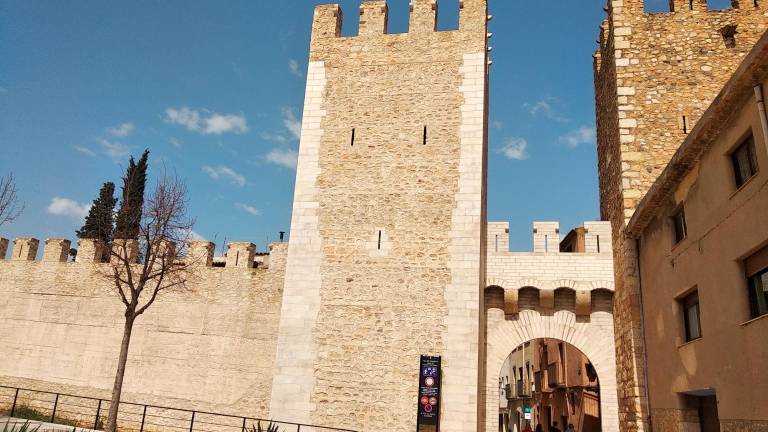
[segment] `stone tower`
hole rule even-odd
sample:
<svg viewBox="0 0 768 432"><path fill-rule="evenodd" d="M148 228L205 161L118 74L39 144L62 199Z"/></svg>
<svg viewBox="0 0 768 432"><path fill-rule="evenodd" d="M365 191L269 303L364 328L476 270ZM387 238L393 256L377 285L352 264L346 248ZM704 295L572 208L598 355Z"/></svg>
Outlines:
<svg viewBox="0 0 768 432"><path fill-rule="evenodd" d="M458 31L436 31L436 0L411 0L410 31L400 34L387 34L387 6L384 0L362 2L360 9L360 35L341 38L342 12L338 5L322 5L315 8L292 221L270 413L272 418L364 430L398 431L415 430L420 354L442 356L443 372L441 431L476 431L482 403L478 398L483 336L481 281L484 277L487 92L487 0L462 0Z"/></svg>
<svg viewBox="0 0 768 432"><path fill-rule="evenodd" d="M607 7L608 16L601 28L600 47L595 56L595 75L601 208L602 218L613 223L616 280L615 317L620 418L622 431L646 430L649 412L645 398L644 354L640 305L641 299L637 276L635 243L626 241L624 228L638 204L701 115L717 95L745 55L768 27L768 0L732 0L733 8L726 10L709 10L706 0L670 0L670 12L646 14L643 0L609 0Z"/></svg>

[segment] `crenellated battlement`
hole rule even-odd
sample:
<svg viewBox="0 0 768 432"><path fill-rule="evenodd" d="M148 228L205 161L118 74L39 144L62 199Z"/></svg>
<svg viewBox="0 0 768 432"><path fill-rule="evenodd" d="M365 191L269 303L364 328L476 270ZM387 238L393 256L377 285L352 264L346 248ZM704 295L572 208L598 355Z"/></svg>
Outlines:
<svg viewBox="0 0 768 432"><path fill-rule="evenodd" d="M560 224L556 221L534 221L533 226L533 252L509 252L509 222L488 222L487 237L489 254L538 254L542 253L551 254L565 253L570 254L605 254L609 256L613 253L611 245L612 232L610 222L604 221L588 221L570 231L565 237L561 238Z"/></svg>
<svg viewBox="0 0 768 432"><path fill-rule="evenodd" d="M717 34L721 34L727 31L730 26L735 26L737 35L741 27L753 26L755 20L766 13L766 5L756 0L731 0L731 9L710 9L707 0L669 0L669 8L665 11L647 11L643 0L614 0L608 1L605 7L608 17L600 26L598 43L600 48L596 53L596 57L604 57L611 36L617 36L622 39L633 34L626 29L634 24L642 23L647 27L642 29L644 36L653 36L655 31L666 34L682 32L695 29L700 30L706 28ZM708 32L699 34L706 38L712 35ZM745 29L749 32L757 31L755 27ZM695 24L694 28L686 23ZM617 33L615 28L621 28Z"/></svg>
<svg viewBox="0 0 768 432"><path fill-rule="evenodd" d="M727 9L715 9L710 7L709 0L668 0L668 10L664 11L648 11L646 4L646 0L621 0L618 2L615 0L609 0L606 9L617 9L617 13L621 13L625 12L637 15L653 16L660 15L670 16L672 14L701 13L706 12L712 14L723 14L743 12L747 12L758 9L762 6L758 0L731 0L731 7ZM620 8L624 11L619 12Z"/></svg>
<svg viewBox="0 0 768 432"><path fill-rule="evenodd" d="M214 253L216 249L215 243L207 241L189 241L187 247L187 254L185 259L202 267L239 269L269 268L278 262L278 267L282 268L287 250L287 243L273 243L269 245L269 253L258 253L256 245L249 242L227 242L227 252L221 257L215 257ZM62 238L49 238L44 241L43 245L42 258L38 264L57 263L68 263L75 266L87 264L110 265L103 260L105 245L101 241L94 239L80 239L77 243L77 253L74 260L70 261L71 240ZM14 239L12 253L8 256L9 239L0 238L0 261L31 262L36 262L40 243L39 239L28 237ZM138 263L139 255L138 243L134 240L123 240L112 245L113 249L127 248L131 263ZM176 245L170 241L166 246L170 254L175 250Z"/></svg>
<svg viewBox="0 0 768 432"><path fill-rule="evenodd" d="M458 30L442 31L437 30L437 16L439 0L410 0L409 32L405 33L393 34L388 33L388 18L389 10L386 0L368 0L362 2L359 8L359 31L357 36L341 37L344 15L341 5L335 4L318 5L315 9L312 30L312 44L313 50L336 40L355 40L368 41L375 38L400 38L412 35L424 37L432 33L461 33L486 32L486 23L491 18L487 13L487 0L460 0L459 25Z"/></svg>

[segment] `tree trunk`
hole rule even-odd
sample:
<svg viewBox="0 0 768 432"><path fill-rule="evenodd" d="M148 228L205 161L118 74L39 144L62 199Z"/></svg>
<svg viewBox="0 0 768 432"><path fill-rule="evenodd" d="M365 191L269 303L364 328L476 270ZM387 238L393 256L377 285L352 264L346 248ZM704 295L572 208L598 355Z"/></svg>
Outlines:
<svg viewBox="0 0 768 432"><path fill-rule="evenodd" d="M123 382L126 366L132 330L135 318L132 311L127 311L121 347L111 400L107 423L105 429L106 432L117 432L117 418L122 389Z"/></svg>

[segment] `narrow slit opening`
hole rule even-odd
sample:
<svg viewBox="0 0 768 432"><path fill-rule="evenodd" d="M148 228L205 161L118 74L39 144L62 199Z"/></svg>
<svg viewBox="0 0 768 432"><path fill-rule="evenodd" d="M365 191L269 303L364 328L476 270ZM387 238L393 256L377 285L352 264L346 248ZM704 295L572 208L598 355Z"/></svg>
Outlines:
<svg viewBox="0 0 768 432"><path fill-rule="evenodd" d="M682 123L683 133L687 134L688 132L688 128L686 115L682 116Z"/></svg>
<svg viewBox="0 0 768 432"><path fill-rule="evenodd" d="M423 131L423 145L426 145L427 143L427 126L424 126Z"/></svg>
<svg viewBox="0 0 768 432"><path fill-rule="evenodd" d="M732 24L724 27L720 30L726 48L736 48L736 42L737 26Z"/></svg>
<svg viewBox="0 0 768 432"><path fill-rule="evenodd" d="M380 229L378 232L378 250L381 250L382 236L382 232Z"/></svg>
<svg viewBox="0 0 768 432"><path fill-rule="evenodd" d="M350 146L354 146L355 142L355 132L356 132L355 128L352 128L351 137Z"/></svg>
<svg viewBox="0 0 768 432"><path fill-rule="evenodd" d="M597 252L600 253L601 251L600 236L598 235L596 236L597 248Z"/></svg>

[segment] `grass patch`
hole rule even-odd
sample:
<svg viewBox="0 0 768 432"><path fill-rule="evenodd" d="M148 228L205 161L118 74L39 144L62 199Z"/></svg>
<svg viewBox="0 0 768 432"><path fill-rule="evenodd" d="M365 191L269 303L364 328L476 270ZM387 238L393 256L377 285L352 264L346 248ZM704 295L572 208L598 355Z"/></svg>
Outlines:
<svg viewBox="0 0 768 432"><path fill-rule="evenodd" d="M38 421L49 422L51 419L50 415L47 415L31 407L24 405L16 405L13 415L14 418L20 418L34 421Z"/></svg>
<svg viewBox="0 0 768 432"><path fill-rule="evenodd" d="M51 421L51 416L31 407L24 405L17 405L14 411L13 417L18 418L35 421L39 421L48 423L52 423L66 426L81 427L80 422L58 416L58 415L54 417L53 421Z"/></svg>

